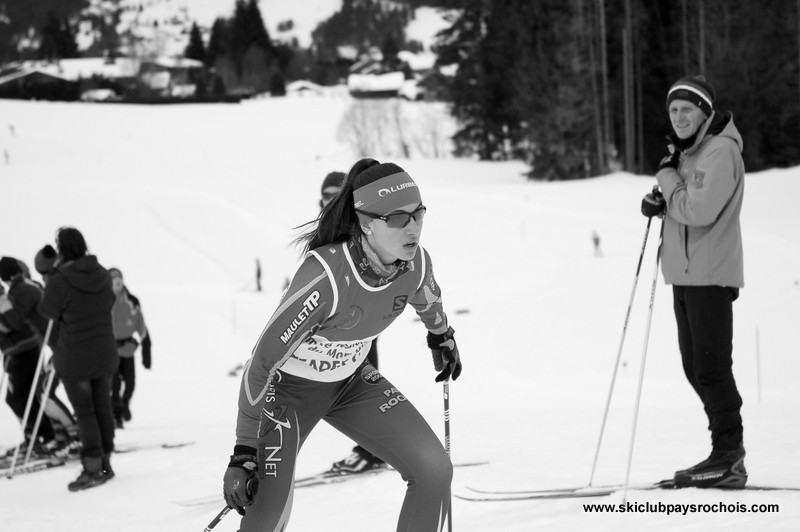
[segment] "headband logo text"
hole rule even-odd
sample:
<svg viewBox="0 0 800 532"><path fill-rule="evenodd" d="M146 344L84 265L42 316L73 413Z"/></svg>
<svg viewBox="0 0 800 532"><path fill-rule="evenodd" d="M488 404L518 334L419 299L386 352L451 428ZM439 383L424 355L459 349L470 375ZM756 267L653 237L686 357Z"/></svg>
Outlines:
<svg viewBox="0 0 800 532"><path fill-rule="evenodd" d="M388 195L401 190L412 187L416 187L418 185L412 181L395 186L378 190L378 196L382 198Z"/></svg>

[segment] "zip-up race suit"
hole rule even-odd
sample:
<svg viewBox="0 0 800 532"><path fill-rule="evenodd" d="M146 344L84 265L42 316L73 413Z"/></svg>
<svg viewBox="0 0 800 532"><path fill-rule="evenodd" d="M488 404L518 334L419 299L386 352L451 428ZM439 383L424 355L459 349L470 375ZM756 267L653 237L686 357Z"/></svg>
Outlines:
<svg viewBox="0 0 800 532"><path fill-rule="evenodd" d="M259 449L259 489L241 522L240 532L283 531L291 510L296 456L309 433L321 418L399 471L408 487L396 530L417 532L441 530L449 505L452 466L440 441L420 414L397 389L365 360L372 341L398 317L410 303L429 331L446 330L447 323L428 253L420 247L413 260L401 263L399 272L387 281L373 273L360 244L353 240L310 251L259 339L244 372L240 393L236 443Z"/></svg>

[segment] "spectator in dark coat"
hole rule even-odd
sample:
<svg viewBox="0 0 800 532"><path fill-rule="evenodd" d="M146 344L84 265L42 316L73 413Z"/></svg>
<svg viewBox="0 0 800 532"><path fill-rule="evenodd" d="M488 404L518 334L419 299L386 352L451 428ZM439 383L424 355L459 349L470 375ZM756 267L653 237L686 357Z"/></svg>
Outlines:
<svg viewBox="0 0 800 532"><path fill-rule="evenodd" d="M59 266L48 278L43 299L39 306L41 314L59 323L59 331L54 356L54 363L77 417L83 449L82 453L83 471L76 481L69 484L70 492L100 485L114 476L109 459L114 449L114 420L111 401L111 382L119 363L113 329L111 310L115 300L110 275L98 262L96 256L89 254L83 235L75 228L66 227L59 230L56 237Z"/></svg>

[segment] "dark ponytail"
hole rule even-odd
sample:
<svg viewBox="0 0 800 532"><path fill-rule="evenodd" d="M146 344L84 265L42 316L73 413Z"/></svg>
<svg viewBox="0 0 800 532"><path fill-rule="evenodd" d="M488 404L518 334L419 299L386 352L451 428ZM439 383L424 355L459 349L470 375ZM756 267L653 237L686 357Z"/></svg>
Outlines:
<svg viewBox="0 0 800 532"><path fill-rule="evenodd" d="M293 242L301 247L304 254L313 249L329 244L346 241L352 237L362 234L359 220L354 206L353 191L384 177L403 171L400 167L392 163L379 163L376 159L364 158L355 163L348 172L339 194L324 207L316 219L298 227L298 229L308 228Z"/></svg>

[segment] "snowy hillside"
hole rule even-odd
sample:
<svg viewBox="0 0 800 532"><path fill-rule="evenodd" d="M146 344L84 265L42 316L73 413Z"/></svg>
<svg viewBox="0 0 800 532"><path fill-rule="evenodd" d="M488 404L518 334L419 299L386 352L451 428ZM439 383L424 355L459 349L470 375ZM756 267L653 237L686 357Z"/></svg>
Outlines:
<svg viewBox="0 0 800 532"><path fill-rule="evenodd" d="M296 38L301 47L308 47L311 43L311 33L319 23L325 20L339 10L342 4L341 0L305 0L297 1L275 0L260 0L259 6L267 28L271 38L289 42L292 38ZM221 17L230 17L233 13L235 0L171 0L185 4L188 11L201 25L210 28L216 18ZM278 25L289 20L293 21L293 29L279 32Z"/></svg>
<svg viewBox="0 0 800 532"><path fill-rule="evenodd" d="M138 368L131 422L116 435L118 445L192 441L191 447L114 455L115 479L100 488L72 494L65 487L81 470L77 464L0 481L0 528L4 532L201 531L222 507L222 499L202 506L184 507L175 502L221 493L222 477L232 447L239 379L228 372L245 361L299 258L289 245L295 227L315 217L321 178L332 170L347 170L356 158L334 136L349 99L327 97L252 100L238 105L133 106L0 101L0 252L30 262L61 225L78 226L103 265L120 267L131 291L139 297L153 338L153 370ZM453 461L490 460L487 466L457 469L453 487L540 488L587 484L646 221L639 213L640 198L654 185L654 178L619 174L581 182L534 183L524 180L524 164L417 159L396 161L418 181L428 210L421 244L431 253L464 362L463 376L451 386ZM746 286L735 306L734 370L744 399L746 461L752 484L800 485L800 391L796 330L800 317L800 218L794 202L800 194L800 168L748 174L743 213ZM598 499L490 503L453 502L453 521L456 532L499 531L791 531L800 523L800 494L788 492L679 491L629 491L628 501L674 504L778 504L778 513L594 514L583 510L586 502L621 502L621 493ZM706 457L709 447L702 407L681 373L670 292L659 276L631 478L635 484L659 480ZM339 485L297 490L289 531L387 532L394 530L405 487L398 475L388 473ZM655 256L656 223L646 253L595 483L623 483ZM439 434L443 434L442 389L436 382L422 326L408 311L380 338L381 371L415 404ZM300 454L298 476L316 472L347 455L352 443L321 423ZM8 407L0 406L0 447L15 445L22 435ZM264 292L254 292L255 258L262 262ZM230 513L215 530L236 531L238 517ZM603 257L594 257L591 233L600 234Z"/></svg>
<svg viewBox="0 0 800 532"><path fill-rule="evenodd" d="M117 32L121 35L129 33L147 44L149 48L165 55L182 55L187 44L192 24L197 23L203 33L207 45L210 29L217 18L232 18L236 0L121 0L118 5L120 16ZM259 6L269 35L274 40L290 43L295 40L304 49L311 45L311 34L321 22L329 18L341 8L342 0L304 0L300 1L272 0L259 0ZM430 8L419 8L407 29L408 38L421 42L428 51L434 35L446 25L437 9ZM80 27L76 37L79 49L84 50L101 37L97 29L84 23ZM84 15L108 16L112 9L118 8L105 0L89 0L88 6L84 11Z"/></svg>

